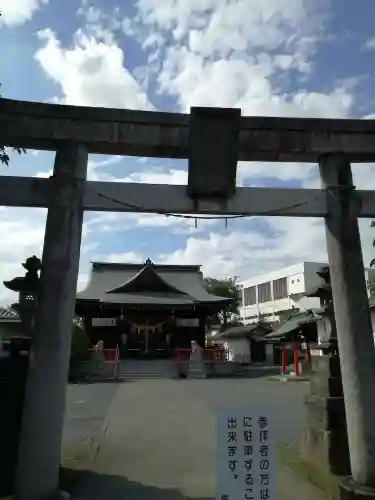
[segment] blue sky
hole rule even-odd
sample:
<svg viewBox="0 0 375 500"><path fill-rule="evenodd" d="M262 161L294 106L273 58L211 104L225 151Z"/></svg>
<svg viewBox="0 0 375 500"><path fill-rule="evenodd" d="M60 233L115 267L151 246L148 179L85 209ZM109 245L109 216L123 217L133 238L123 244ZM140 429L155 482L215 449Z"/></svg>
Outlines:
<svg viewBox="0 0 375 500"><path fill-rule="evenodd" d="M375 1L340 2L333 0L142 0L122 2L118 0L64 0L0 0L0 42L4 52L0 62L3 97L80 105L188 112L191 105L239 107L245 115L333 117L375 117L375 97L373 89L375 70ZM90 260L143 261L148 257L157 262L202 264L204 273L211 276L237 275L243 278L304 260L325 260L324 231L321 222L313 219L257 218L229 222L228 228L222 221L198 221L198 227L191 221L149 215L86 213L81 261L80 288L87 279ZM0 231L5 236L0 239L0 275L3 280L20 272L19 262L32 253L40 254L45 220L45 210L3 209ZM89 179L177 184L185 184L188 177L185 161L91 156L89 168ZM316 165L252 163L239 165L238 184L251 186L318 187ZM29 151L26 155L13 157L9 170L4 169L1 174L48 176L53 166L53 154ZM375 166L352 166L357 187L375 187ZM366 262L371 258L371 232L368 221L361 221L361 231ZM0 291L0 301L8 300L7 292Z"/></svg>

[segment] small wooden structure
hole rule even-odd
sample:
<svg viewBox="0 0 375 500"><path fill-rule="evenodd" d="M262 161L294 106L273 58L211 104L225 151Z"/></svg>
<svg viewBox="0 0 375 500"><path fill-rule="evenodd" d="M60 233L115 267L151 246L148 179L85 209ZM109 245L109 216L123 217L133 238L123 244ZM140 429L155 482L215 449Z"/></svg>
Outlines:
<svg viewBox="0 0 375 500"><path fill-rule="evenodd" d="M311 354L310 345L317 342L317 323L321 316L311 311L307 311L290 315L288 319L283 323L275 328L273 332L265 336L265 341L273 343L279 348L281 371L283 375L286 374L288 364L291 360L293 362L294 372L297 377L301 372L300 362L302 347L305 352L305 359L310 366L311 362Z"/></svg>
<svg viewBox="0 0 375 500"><path fill-rule="evenodd" d="M267 360L267 346L264 340L265 336L273 331L271 325L262 322L257 323L232 327L211 337L210 340L217 345L222 345L228 352L229 360L241 363L241 364L262 363Z"/></svg>

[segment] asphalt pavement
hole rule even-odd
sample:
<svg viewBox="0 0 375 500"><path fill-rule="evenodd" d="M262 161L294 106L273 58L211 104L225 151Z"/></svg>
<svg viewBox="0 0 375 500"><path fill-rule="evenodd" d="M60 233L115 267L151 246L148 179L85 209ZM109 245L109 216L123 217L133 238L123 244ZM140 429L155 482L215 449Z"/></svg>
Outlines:
<svg viewBox="0 0 375 500"><path fill-rule="evenodd" d="M73 455L79 450L80 454L84 446L88 443L96 439L99 435L112 402L118 388L118 384L112 383L97 383L93 384L69 384L67 388L66 409L65 413L63 439L63 455Z"/></svg>
<svg viewBox="0 0 375 500"><path fill-rule="evenodd" d="M112 384L70 387L67 422L73 422L72 416L97 422L102 419L108 405L108 426L91 470L85 477L77 494L79 500L116 500L120 498L130 498L134 500L209 500L215 498L216 474L215 423L216 409L225 406L241 406L260 407L274 415L274 430L278 444L289 444L300 437L305 420L305 407L303 400L307 390L307 383L282 384L259 376L248 379L195 379L179 380L158 376L154 378L140 377L137 381L133 370L132 377L117 386ZM286 467L277 471L278 500L311 499L317 500L321 497L319 492L299 479ZM66 435L75 436L74 424L68 423ZM95 419L89 414L91 409L95 410Z"/></svg>

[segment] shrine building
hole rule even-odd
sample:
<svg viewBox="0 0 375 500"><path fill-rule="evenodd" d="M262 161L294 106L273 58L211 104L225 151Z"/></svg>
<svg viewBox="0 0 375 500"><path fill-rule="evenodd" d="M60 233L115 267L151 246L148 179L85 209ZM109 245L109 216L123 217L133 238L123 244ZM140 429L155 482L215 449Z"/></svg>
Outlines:
<svg viewBox="0 0 375 500"><path fill-rule="evenodd" d="M202 272L199 265L155 265L148 259L145 264L134 264L93 262L90 279L86 289L76 295L76 314L84 320L85 329L92 344L102 340L106 348L113 348L119 345L121 357L169 357L175 348L189 348L193 339L204 347L206 318L227 306L232 299L212 295L205 289Z"/></svg>

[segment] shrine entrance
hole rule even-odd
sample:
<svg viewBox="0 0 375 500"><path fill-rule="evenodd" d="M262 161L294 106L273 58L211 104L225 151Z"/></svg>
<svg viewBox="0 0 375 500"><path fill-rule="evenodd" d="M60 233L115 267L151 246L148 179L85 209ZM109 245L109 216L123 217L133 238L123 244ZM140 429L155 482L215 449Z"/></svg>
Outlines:
<svg viewBox="0 0 375 500"><path fill-rule="evenodd" d="M130 331L122 335L120 352L121 358L147 358L168 357L172 355L172 352L170 342L170 335L162 331L158 331L151 328L144 327L134 331Z"/></svg>
<svg viewBox="0 0 375 500"><path fill-rule="evenodd" d="M350 452L356 467L352 477L363 485L373 485L372 473L375 461L372 430L375 424L372 407L363 403L372 400L375 377L371 352L374 348L358 222L359 217L375 218L375 191L355 191L350 164L375 161L375 120L351 120L266 117L242 117L239 109L191 108L190 115L167 113L94 108L18 101L1 99L0 144L19 148L56 151L53 175L49 179L2 176L0 184L0 206L48 207L42 262L43 269L38 287L34 330L36 342L33 347L36 362L29 374L19 452L17 493L19 498L45 498L58 489L61 436L63 425L66 385L70 354L70 340L75 306L84 210L100 211L150 213L191 218L223 218L257 216L324 217L341 362L345 369L342 374ZM118 182L87 182L88 153L99 154L188 159L188 185L154 185ZM323 189L307 189L240 187L236 185L237 161L318 163ZM150 349L150 337L141 333L137 343L144 352ZM39 460L35 460L35 449L39 450ZM116 294L120 290L112 289L109 293Z"/></svg>

